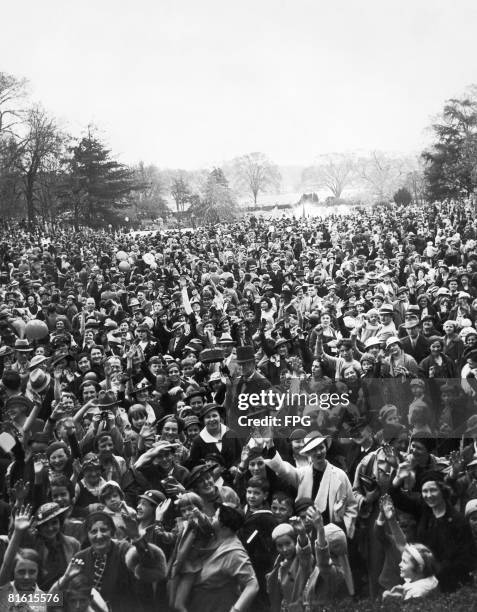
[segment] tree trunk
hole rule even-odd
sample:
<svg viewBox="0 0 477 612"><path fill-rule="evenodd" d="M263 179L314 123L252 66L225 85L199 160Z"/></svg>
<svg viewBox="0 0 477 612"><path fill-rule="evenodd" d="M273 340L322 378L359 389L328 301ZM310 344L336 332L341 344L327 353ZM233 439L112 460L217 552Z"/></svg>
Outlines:
<svg viewBox="0 0 477 612"><path fill-rule="evenodd" d="M27 176L26 182L26 186L25 195L27 207L27 218L28 228L31 232L34 218L33 187L33 181L30 176Z"/></svg>

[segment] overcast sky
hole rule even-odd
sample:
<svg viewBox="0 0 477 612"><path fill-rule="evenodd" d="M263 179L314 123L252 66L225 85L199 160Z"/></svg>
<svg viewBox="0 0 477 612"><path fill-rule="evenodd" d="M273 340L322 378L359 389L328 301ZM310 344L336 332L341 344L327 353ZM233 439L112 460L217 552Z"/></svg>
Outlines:
<svg viewBox="0 0 477 612"><path fill-rule="evenodd" d="M76 2L50 0L1 3L0 70L28 78L33 97L77 135L91 121L101 128L114 152L125 162L143 161L165 167L194 168L213 165L246 152L263 151L280 164L310 163L317 154L358 149L409 152L419 151L430 137L424 130L447 98L460 95L470 84L477 83L477 55L475 49L477 25L477 2L473 0L327 0L180 0L84 0Z"/></svg>

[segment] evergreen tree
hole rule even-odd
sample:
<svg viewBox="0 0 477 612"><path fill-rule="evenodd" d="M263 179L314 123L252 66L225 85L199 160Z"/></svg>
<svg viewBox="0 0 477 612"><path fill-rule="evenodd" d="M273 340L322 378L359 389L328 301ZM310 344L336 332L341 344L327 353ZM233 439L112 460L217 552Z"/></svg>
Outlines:
<svg viewBox="0 0 477 612"><path fill-rule="evenodd" d="M76 227L81 222L90 226L122 223L121 211L129 207L131 194L143 187L135 178L134 170L112 159L111 153L90 128L88 133L74 146L69 149L70 156L65 162L65 170L62 188L62 198L66 209L72 210Z"/></svg>
<svg viewBox="0 0 477 612"><path fill-rule="evenodd" d="M428 195L431 200L443 200L447 198L458 198L470 195L476 187L477 149L477 100L470 98L460 99L451 99L445 104L440 122L432 125L436 140L431 149L423 153L423 158L426 164L425 173Z"/></svg>
<svg viewBox="0 0 477 612"><path fill-rule="evenodd" d="M394 202L399 205L409 205L412 201L412 196L408 189L404 188L400 188L394 193L393 198Z"/></svg>

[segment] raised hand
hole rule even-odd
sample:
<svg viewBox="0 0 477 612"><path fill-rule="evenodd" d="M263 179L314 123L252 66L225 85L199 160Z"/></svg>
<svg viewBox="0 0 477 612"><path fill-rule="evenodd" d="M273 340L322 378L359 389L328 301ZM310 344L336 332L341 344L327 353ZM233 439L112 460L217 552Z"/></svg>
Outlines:
<svg viewBox="0 0 477 612"><path fill-rule="evenodd" d="M142 426L140 431L139 432L139 436L144 439L146 438L150 438L151 436L155 436L155 429L149 424L147 423Z"/></svg>
<svg viewBox="0 0 477 612"><path fill-rule="evenodd" d="M122 508L120 515L124 522L126 531L129 537L133 539L137 538L139 535L137 522L135 518L127 509L123 501Z"/></svg>
<svg viewBox="0 0 477 612"><path fill-rule="evenodd" d="M59 402L55 407L52 412L50 416L50 417L53 421L57 421L61 419L65 414L65 412L63 406L61 402Z"/></svg>
<svg viewBox="0 0 477 612"><path fill-rule="evenodd" d="M172 502L172 499L168 498L157 506L155 513L155 520L158 522L162 522L166 513L170 506Z"/></svg>
<svg viewBox="0 0 477 612"><path fill-rule="evenodd" d="M248 465L248 462L250 454L250 449L247 444L242 448L241 455L241 463L244 467Z"/></svg>
<svg viewBox="0 0 477 612"><path fill-rule="evenodd" d="M323 526L323 518L321 512L315 507L309 507L307 510L306 514L306 518L318 529L318 527Z"/></svg>
<svg viewBox="0 0 477 612"><path fill-rule="evenodd" d="M82 468L81 460L79 458L75 458L72 463L73 471L74 474L77 478L81 474Z"/></svg>
<svg viewBox="0 0 477 612"><path fill-rule="evenodd" d="M75 427L73 419L70 417L69 417L64 420L64 426L68 433L72 433L74 431Z"/></svg>
<svg viewBox="0 0 477 612"><path fill-rule="evenodd" d="M28 482L24 482L21 478L15 482L12 488L13 494L14 492L15 502L21 506L28 495L29 490L30 486Z"/></svg>
<svg viewBox="0 0 477 612"><path fill-rule="evenodd" d="M400 463L398 467L396 477L400 482L409 476L412 468L411 469L411 464L409 461L405 461L401 463Z"/></svg>
<svg viewBox="0 0 477 612"><path fill-rule="evenodd" d="M21 507L18 509L14 519L14 527L15 531L20 532L26 531L31 526L32 522L32 509L30 505L26 505Z"/></svg>
<svg viewBox="0 0 477 612"><path fill-rule="evenodd" d="M63 578L69 580L82 572L84 568L84 560L76 558L72 558L69 563L64 574Z"/></svg>
<svg viewBox="0 0 477 612"><path fill-rule="evenodd" d="M386 458L386 462L390 465L394 467L398 467L398 459L396 454L395 451L391 445L387 444L383 444L382 449Z"/></svg>
<svg viewBox="0 0 477 612"><path fill-rule="evenodd" d="M305 536L306 534L306 530L304 522L300 517L295 516L289 518L289 522L292 526L297 534L297 535L301 536Z"/></svg>
<svg viewBox="0 0 477 612"><path fill-rule="evenodd" d="M384 494L380 499L380 507L384 516L387 520L392 520L396 515L395 508L392 500L389 494Z"/></svg>
<svg viewBox="0 0 477 612"><path fill-rule="evenodd" d="M34 459L34 474L37 475L41 474L48 466L48 460L45 454L38 454Z"/></svg>

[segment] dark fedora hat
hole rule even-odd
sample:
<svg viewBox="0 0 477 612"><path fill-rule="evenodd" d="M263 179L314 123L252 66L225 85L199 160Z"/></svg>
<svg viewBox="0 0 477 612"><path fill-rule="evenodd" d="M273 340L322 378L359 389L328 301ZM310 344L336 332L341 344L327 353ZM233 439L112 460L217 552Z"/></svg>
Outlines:
<svg viewBox="0 0 477 612"><path fill-rule="evenodd" d="M115 395L113 391L103 390L99 392L98 397L96 404L99 408L109 408L116 405L118 403Z"/></svg>
<svg viewBox="0 0 477 612"><path fill-rule="evenodd" d="M215 465L209 465L201 464L194 467L186 478L184 482L184 486L188 489L192 488L196 483L199 480L204 476L209 473L215 469Z"/></svg>
<svg viewBox="0 0 477 612"><path fill-rule="evenodd" d="M247 345L245 346L241 346L237 347L236 352L236 363L246 363L251 361L255 362L255 354L253 346Z"/></svg>

